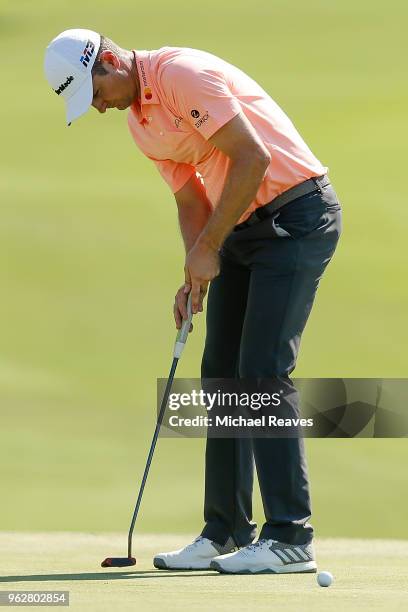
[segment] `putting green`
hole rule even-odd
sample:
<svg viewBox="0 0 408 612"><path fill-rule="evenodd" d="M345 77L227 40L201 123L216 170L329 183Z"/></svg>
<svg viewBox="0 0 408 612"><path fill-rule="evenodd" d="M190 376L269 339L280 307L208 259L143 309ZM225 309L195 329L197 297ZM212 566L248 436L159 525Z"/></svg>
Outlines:
<svg viewBox="0 0 408 612"><path fill-rule="evenodd" d="M344 207L344 232L338 252L320 286L318 298L304 335L296 377L404 377L408 375L408 346L406 260L408 209L406 202L406 141L403 136L408 98L405 45L408 8L406 0L383 2L344 0L267 0L193 3L189 0L99 2L40 0L2 1L0 7L0 49L2 53L2 106L0 192L1 345L0 350L0 480L7 497L0 506L0 527L10 532L85 531L110 532L128 525L154 428L157 378L168 375L175 332L172 316L173 295L184 276L184 259L174 199L152 163L137 151L127 131L126 114L112 109L104 117L93 111L66 129L62 101L51 91L43 75L44 47L63 28L82 26L99 30L128 48L152 49L171 44L210 50L244 69L264 86L288 114L317 156L326 164ZM407 440L326 440L307 440L313 504L313 526L321 537L408 538L406 470ZM160 439L140 512L138 528L146 533L170 529L173 533L192 532L202 526L204 440ZM179 377L198 377L206 323L202 314L197 320L177 372ZM34 567L30 543L27 561L16 536L14 558L22 560L16 571L46 572L47 568ZM256 582L193 577L186 579L207 590L207 581L219 585L252 585ZM179 585L179 580L152 579L131 584L130 594L157 582ZM69 571L45 555L43 560L49 571ZM260 526L263 518L259 494L255 494L254 515ZM94 558L72 561L72 566L94 567ZM336 596L331 590L315 594L327 601ZM295 584L287 578L265 584ZM110 554L103 545L97 554Z"/></svg>
<svg viewBox="0 0 408 612"><path fill-rule="evenodd" d="M278 610L292 611L371 610L400 610L407 603L408 541L388 540L323 539L316 542L319 568L333 572L335 580L331 588L319 588L314 574L277 576L271 575L247 576L233 576L219 575L214 572L156 571L152 565L152 556L158 551L180 547L192 538L187 535L144 535L135 537L135 550L138 562L135 568L107 570L100 568L100 562L108 555L125 555L126 534L43 533L0 533L0 544L3 560L0 590L69 590L71 610L110 610L115 606L120 610L167 610L180 612L186 610Z"/></svg>

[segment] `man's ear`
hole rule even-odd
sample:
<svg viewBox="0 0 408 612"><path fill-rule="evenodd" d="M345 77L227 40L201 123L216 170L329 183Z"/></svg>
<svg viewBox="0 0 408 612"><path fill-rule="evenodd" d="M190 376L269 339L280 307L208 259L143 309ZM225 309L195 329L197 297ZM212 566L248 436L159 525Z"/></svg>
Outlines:
<svg viewBox="0 0 408 612"><path fill-rule="evenodd" d="M100 58L100 60L102 64L102 65L108 72L110 66L116 69L119 69L120 65L120 61L118 57L111 51L107 50L105 50L101 53Z"/></svg>

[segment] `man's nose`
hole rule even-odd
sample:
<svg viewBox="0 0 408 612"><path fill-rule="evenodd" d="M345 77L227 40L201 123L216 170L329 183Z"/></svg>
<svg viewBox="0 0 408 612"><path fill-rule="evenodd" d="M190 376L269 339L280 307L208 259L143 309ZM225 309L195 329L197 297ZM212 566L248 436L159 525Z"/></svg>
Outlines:
<svg viewBox="0 0 408 612"><path fill-rule="evenodd" d="M93 106L97 109L99 113L105 113L107 107L105 102L98 100L93 103Z"/></svg>

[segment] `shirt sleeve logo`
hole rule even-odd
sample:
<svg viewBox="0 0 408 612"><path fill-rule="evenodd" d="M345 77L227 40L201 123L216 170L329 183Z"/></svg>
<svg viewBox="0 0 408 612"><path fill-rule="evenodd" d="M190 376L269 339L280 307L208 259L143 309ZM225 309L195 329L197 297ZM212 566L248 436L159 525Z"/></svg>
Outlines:
<svg viewBox="0 0 408 612"><path fill-rule="evenodd" d="M195 126L198 130L209 118L209 114L207 110L204 115L196 122L195 121Z"/></svg>
<svg viewBox="0 0 408 612"><path fill-rule="evenodd" d="M200 114L198 110L194 109L191 112L192 117L196 119L197 118L201 115Z"/></svg>
<svg viewBox="0 0 408 612"><path fill-rule="evenodd" d="M94 54L95 46L92 41L88 40L80 58L80 62L87 68L90 60Z"/></svg>

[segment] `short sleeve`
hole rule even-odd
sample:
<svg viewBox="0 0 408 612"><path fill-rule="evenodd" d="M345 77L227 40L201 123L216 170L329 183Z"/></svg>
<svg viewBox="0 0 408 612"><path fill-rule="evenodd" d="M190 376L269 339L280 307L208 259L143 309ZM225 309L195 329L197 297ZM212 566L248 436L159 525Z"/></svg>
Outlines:
<svg viewBox="0 0 408 612"><path fill-rule="evenodd" d="M220 70L212 67L209 61L203 62L197 59L194 63L190 57L184 60L179 60L168 65L163 71L161 80L162 86L166 93L166 97L173 107L172 110L185 120L207 140L224 125L241 112L241 107L239 102L231 92L224 75Z"/></svg>
<svg viewBox="0 0 408 612"><path fill-rule="evenodd" d="M195 168L189 164L179 163L169 160L153 160L161 175L166 182L174 194L181 189L195 172Z"/></svg>

